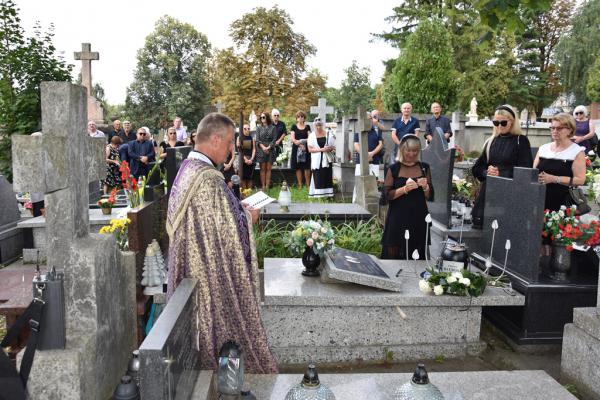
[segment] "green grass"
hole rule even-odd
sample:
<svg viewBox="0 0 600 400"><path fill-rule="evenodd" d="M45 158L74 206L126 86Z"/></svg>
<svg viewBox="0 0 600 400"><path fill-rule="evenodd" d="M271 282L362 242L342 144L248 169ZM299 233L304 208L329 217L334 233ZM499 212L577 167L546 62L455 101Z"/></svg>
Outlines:
<svg viewBox="0 0 600 400"><path fill-rule="evenodd" d="M335 246L346 249L371 254L377 256L381 255L381 246L382 226L375 217L367 221L354 222L333 226L335 242ZM295 229L295 223L291 223L286 225L279 225L273 220L268 220L254 226L254 230L259 267L262 268L264 264L264 258L282 258L299 257L302 255L293 253L286 242L290 232Z"/></svg>
<svg viewBox="0 0 600 400"><path fill-rule="evenodd" d="M335 193L336 197L335 198L310 198L308 192L308 188L304 186L300 188L294 185L290 188L292 195L292 202L297 203L305 203L309 202L320 203L342 202L347 203L351 202L351 196L340 198L340 194ZM273 198L278 199L281 188L281 185L276 185L269 188L265 193Z"/></svg>

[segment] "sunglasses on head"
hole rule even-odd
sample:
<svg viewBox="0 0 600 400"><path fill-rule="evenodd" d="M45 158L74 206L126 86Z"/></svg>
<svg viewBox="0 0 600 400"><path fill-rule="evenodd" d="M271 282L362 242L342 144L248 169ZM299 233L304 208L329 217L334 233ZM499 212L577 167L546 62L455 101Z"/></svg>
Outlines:
<svg viewBox="0 0 600 400"><path fill-rule="evenodd" d="M495 120L493 121L492 121L494 126L499 127L497 126L501 126L506 127L508 124L508 120L503 120L501 121Z"/></svg>

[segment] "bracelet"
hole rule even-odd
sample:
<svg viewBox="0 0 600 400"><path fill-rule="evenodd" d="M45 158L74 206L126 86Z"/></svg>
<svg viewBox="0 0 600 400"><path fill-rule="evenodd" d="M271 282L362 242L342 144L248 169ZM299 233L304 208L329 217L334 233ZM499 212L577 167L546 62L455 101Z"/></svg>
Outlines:
<svg viewBox="0 0 600 400"><path fill-rule="evenodd" d="M556 176L556 184L560 184L560 181L559 176Z"/></svg>
<svg viewBox="0 0 600 400"><path fill-rule="evenodd" d="M406 189L406 186L404 186L403 189L405 195L409 194L408 193Z"/></svg>

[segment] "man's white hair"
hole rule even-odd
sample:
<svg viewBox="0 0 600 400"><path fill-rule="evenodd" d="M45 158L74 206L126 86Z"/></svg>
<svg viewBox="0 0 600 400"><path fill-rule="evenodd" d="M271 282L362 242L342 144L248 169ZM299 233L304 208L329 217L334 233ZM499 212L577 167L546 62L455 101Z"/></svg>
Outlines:
<svg viewBox="0 0 600 400"><path fill-rule="evenodd" d="M278 109L274 108L271 111L271 116L273 116L276 112L276 114L280 114L280 111Z"/></svg>

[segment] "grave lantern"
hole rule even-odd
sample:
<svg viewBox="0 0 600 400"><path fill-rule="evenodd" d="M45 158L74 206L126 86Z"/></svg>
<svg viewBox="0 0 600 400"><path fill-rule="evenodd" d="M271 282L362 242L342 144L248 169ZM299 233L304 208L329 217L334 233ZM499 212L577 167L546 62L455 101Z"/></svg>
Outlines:
<svg viewBox="0 0 600 400"><path fill-rule="evenodd" d="M289 212L289 205L290 207L292 201L291 196L291 192L289 189L286 181L283 181L282 184L280 192L278 198L278 202L280 206L282 211L287 212Z"/></svg>
<svg viewBox="0 0 600 400"><path fill-rule="evenodd" d="M217 379L218 385L217 389L220 394L233 395L239 395L242 389L244 381L244 360L243 351L240 345L233 341L227 341L221 348L219 353L218 364Z"/></svg>
<svg viewBox="0 0 600 400"><path fill-rule="evenodd" d="M438 388L434 385L430 383L424 364L418 364L417 368L411 380L403 385L394 392L394 400L443 400L444 397Z"/></svg>
<svg viewBox="0 0 600 400"><path fill-rule="evenodd" d="M335 397L333 393L327 386L320 384L317 371L314 364L309 364L307 369L301 382L290 389L285 398L285 400L335 400Z"/></svg>

